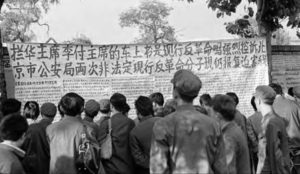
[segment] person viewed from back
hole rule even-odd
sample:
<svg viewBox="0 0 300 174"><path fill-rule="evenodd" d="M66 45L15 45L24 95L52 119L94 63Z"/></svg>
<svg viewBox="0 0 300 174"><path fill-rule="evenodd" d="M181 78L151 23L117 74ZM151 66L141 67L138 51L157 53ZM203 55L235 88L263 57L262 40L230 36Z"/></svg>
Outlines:
<svg viewBox="0 0 300 174"><path fill-rule="evenodd" d="M202 95L201 94L199 101L200 105L206 110L208 115L211 116L212 99L210 95L206 93Z"/></svg>
<svg viewBox="0 0 300 174"><path fill-rule="evenodd" d="M37 122L37 119L40 113L39 104L35 101L29 101L25 103L23 111L23 116L25 116L25 118L26 118L29 125L34 123Z"/></svg>
<svg viewBox="0 0 300 174"><path fill-rule="evenodd" d="M291 117L290 124L290 126L288 126L288 131L290 148L292 160L293 160L294 168L295 173L300 173L300 119L299 115L300 101L300 86L295 86L297 87L294 87L293 91L295 99L295 101L298 107L298 117Z"/></svg>
<svg viewBox="0 0 300 174"><path fill-rule="evenodd" d="M289 168L290 159L289 158L288 139L285 124L282 118L279 117L273 110L272 106L276 97L276 93L271 87L262 85L257 87L255 91L255 102L257 109L263 115L262 122L262 130L259 136L259 150L258 157L259 159L257 169L257 174L267 173L274 174L286 174L290 173Z"/></svg>
<svg viewBox="0 0 300 174"><path fill-rule="evenodd" d="M227 168L224 150L224 142L220 132L220 128L215 120L197 111L193 105L193 100L197 97L202 85L200 78L188 70L180 70L175 73L171 82L173 85L173 97L177 102L178 105L175 112L162 118L155 123L153 129L153 134L151 143L150 160L150 173L157 174L169 173L184 174L195 174L200 173L206 174L215 173L213 174L227 173Z"/></svg>
<svg viewBox="0 0 300 174"><path fill-rule="evenodd" d="M111 118L103 120L100 126L100 145L104 141L109 131L109 121L111 122L111 126L112 150L112 155L110 159L103 159L102 162L106 173L113 174L120 174L118 173L127 174L132 174L134 170L133 165L133 160L130 153L129 140L129 134L135 125L133 121L122 113L126 110L127 105L126 98L123 94L116 93L111 96L110 100L111 114Z"/></svg>
<svg viewBox="0 0 300 174"><path fill-rule="evenodd" d="M23 117L19 114L13 114L8 116L7 116L1 120L0 127L0 137L4 140L0 145L0 173L5 174L25 174L25 172L21 162L22 161L25 154L26 153L22 150L20 148L23 143L25 139L25 134L28 128L28 124L25 118Z"/></svg>
<svg viewBox="0 0 300 174"><path fill-rule="evenodd" d="M49 145L46 134L46 129L52 122L57 112L57 110L56 106L52 103L44 103L41 107L41 113L42 119L37 123L35 123L30 125L26 134L26 138L24 143L22 147L26 152L25 159L24 157L23 163L26 173L35 174L48 174L49 172L50 154L50 150Z"/></svg>
<svg viewBox="0 0 300 174"><path fill-rule="evenodd" d="M255 171L256 171L257 166L258 162L258 146L259 134L261 133L262 129L261 123L262 119L262 116L260 112L258 112L256 106L255 102L255 98L254 95L251 99L251 104L254 110L254 112L247 120L247 132L249 147L251 163L252 170Z"/></svg>
<svg viewBox="0 0 300 174"><path fill-rule="evenodd" d="M212 100L212 105L213 111L220 123L224 139L225 144L226 160L228 168L228 173L233 174L250 174L251 170L250 169L249 152L248 148L247 139L244 133L234 120L235 110L235 103L232 98L226 95L216 95Z"/></svg>
<svg viewBox="0 0 300 174"><path fill-rule="evenodd" d="M148 97L143 96L139 96L135 103L136 112L137 116L140 121L140 123L134 128L133 129L130 134L130 148L133 159L134 159L136 172L138 174L149 174L149 166L151 141L152 133L152 129L155 122L159 119L161 119L159 117L155 117L153 116L154 114L152 102Z"/></svg>
<svg viewBox="0 0 300 174"><path fill-rule="evenodd" d="M110 111L111 113L110 107L110 103L109 99L102 99L99 101L100 109L99 107L100 118L97 122L96 120L96 124L100 126L102 121L106 119L109 119L110 117Z"/></svg>
<svg viewBox="0 0 300 174"><path fill-rule="evenodd" d="M247 120L245 116L237 109L237 105L239 104L239 99L236 93L232 92L229 92L225 94L229 96L234 100L236 109L234 120L238 125L239 126L240 126L242 130L245 134L246 136L247 134Z"/></svg>
<svg viewBox="0 0 300 174"><path fill-rule="evenodd" d="M164 98L162 94L163 93L158 92L151 94L149 97L152 102L153 102L154 116L158 117L162 117L164 116L163 114Z"/></svg>
<svg viewBox="0 0 300 174"><path fill-rule="evenodd" d="M90 133L93 131L88 126L85 131L84 125L81 119L81 114L84 109L84 99L76 93L67 93L61 98L60 103L60 108L64 114L64 116L61 121L52 124L47 127L46 131L50 146L50 166L49 173L52 174L73 173L77 173L77 169L76 162L79 152L79 147L83 133L87 130L89 135L95 135L95 133ZM97 138L91 137L95 140Z"/></svg>
<svg viewBox="0 0 300 174"><path fill-rule="evenodd" d="M5 100L2 104L2 109L1 107L2 111L4 117L5 116L7 115L17 113L15 114L20 114L21 110L21 102L13 98L12 98Z"/></svg>
<svg viewBox="0 0 300 174"><path fill-rule="evenodd" d="M85 105L84 111L85 113L85 117L83 119L84 124L88 126L94 130L95 135L92 136L95 136L97 140L99 137L99 127L94 121L94 119L97 115L100 109L100 105L97 101L93 100L88 100Z"/></svg>

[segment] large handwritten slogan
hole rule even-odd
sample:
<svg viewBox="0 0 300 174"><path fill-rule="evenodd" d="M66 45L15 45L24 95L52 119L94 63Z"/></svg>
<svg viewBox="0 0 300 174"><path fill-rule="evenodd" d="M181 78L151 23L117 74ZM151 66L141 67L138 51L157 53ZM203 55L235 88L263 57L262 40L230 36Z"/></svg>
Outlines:
<svg viewBox="0 0 300 174"><path fill-rule="evenodd" d="M232 40L176 43L172 44L142 45L71 45L49 44L34 44L12 43L8 45L11 67L12 67L15 80L15 97L24 102L28 100L36 100L41 103L48 101L57 103L63 94L70 92L77 92L87 99L94 99L99 100L103 98L109 98L113 93L118 92L122 93L126 96L133 109L133 102L140 95L145 95L147 96L153 92L162 92L166 98L171 98L172 90L170 80L175 72L180 69L187 69L191 70L197 74L203 82L203 88L200 93L208 92L212 95L232 91L236 92L240 97L240 109L248 115L251 111L249 104L253 91L258 84L268 84L268 73L266 43L264 39L254 39L252 40Z"/></svg>

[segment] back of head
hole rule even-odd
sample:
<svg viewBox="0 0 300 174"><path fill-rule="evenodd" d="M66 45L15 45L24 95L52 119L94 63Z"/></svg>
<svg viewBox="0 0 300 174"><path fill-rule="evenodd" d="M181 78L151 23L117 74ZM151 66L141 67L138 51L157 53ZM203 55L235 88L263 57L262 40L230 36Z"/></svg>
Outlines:
<svg viewBox="0 0 300 174"><path fill-rule="evenodd" d="M255 91L255 98L257 98L261 100L264 104L272 106L276 97L276 93L273 88L269 87L271 86L262 85L261 86L257 86L256 90Z"/></svg>
<svg viewBox="0 0 300 174"><path fill-rule="evenodd" d="M172 78L171 82L173 85L173 90L179 95L174 97L179 97L184 101L188 103L192 103L195 98L197 97L202 86L202 83L198 76L197 76L192 72L188 70L178 70L174 75L173 80Z"/></svg>
<svg viewBox="0 0 300 174"><path fill-rule="evenodd" d="M56 108L55 104L48 102L46 103L44 103L41 107L41 113L42 115L50 118L54 118L55 117L57 112L57 108Z"/></svg>
<svg viewBox="0 0 300 174"><path fill-rule="evenodd" d="M128 104L126 102L126 98L123 94L117 93L115 93L111 96L110 101L111 105L119 112L123 112L121 113L127 112L125 111L130 109L130 108L128 109Z"/></svg>
<svg viewBox="0 0 300 174"><path fill-rule="evenodd" d="M235 107L235 102L230 96L226 95L219 94L215 96L214 96L212 100L212 104L213 110L221 114L222 118L227 121L232 121L234 119L236 110Z"/></svg>
<svg viewBox="0 0 300 174"><path fill-rule="evenodd" d="M150 100L160 106L163 106L164 104L164 98L162 93L158 92L154 93L153 93L149 96Z"/></svg>
<svg viewBox="0 0 300 174"><path fill-rule="evenodd" d="M269 85L272 89L273 87L273 89L276 93L278 95L282 95L283 93L282 87L278 84L274 83L269 84Z"/></svg>
<svg viewBox="0 0 300 174"><path fill-rule="evenodd" d="M229 96L233 99L233 102L234 100L236 107L239 103L239 99L236 93L232 92L228 92L228 93L225 94Z"/></svg>
<svg viewBox="0 0 300 174"><path fill-rule="evenodd" d="M85 112L86 116L93 118L97 115L100 109L100 107L99 103L94 100L88 100L85 105Z"/></svg>
<svg viewBox="0 0 300 174"><path fill-rule="evenodd" d="M100 112L104 114L108 114L110 111L110 100L108 99L102 99L99 101L100 109L99 107Z"/></svg>
<svg viewBox="0 0 300 174"><path fill-rule="evenodd" d="M40 113L39 104L35 101L30 101L26 102L24 106L24 110L22 111L24 111L23 115L28 119L31 119L36 120L38 117Z"/></svg>
<svg viewBox="0 0 300 174"><path fill-rule="evenodd" d="M0 135L3 140L17 141L18 140L22 137L22 135L26 132L28 128L28 124L25 118L23 117L19 114L11 114L1 120L0 127Z"/></svg>
<svg viewBox="0 0 300 174"><path fill-rule="evenodd" d="M135 102L135 107L138 113L143 116L147 116L151 115L153 116L154 114L152 102L148 97L143 96L139 96L137 100Z"/></svg>
<svg viewBox="0 0 300 174"><path fill-rule="evenodd" d="M60 104L62 111L64 114L69 116L73 116L73 117L81 114L83 110L84 106L84 99L79 95L75 93L68 93L62 97L60 101Z"/></svg>
<svg viewBox="0 0 300 174"><path fill-rule="evenodd" d="M11 98L6 100L2 103L2 110L3 116L4 116L15 113L20 113L21 107L21 102L15 99Z"/></svg>
<svg viewBox="0 0 300 174"><path fill-rule="evenodd" d="M164 117L176 111L175 107L174 107L171 105L165 105L163 109L163 115Z"/></svg>
<svg viewBox="0 0 300 174"><path fill-rule="evenodd" d="M210 95L206 93L200 96L200 100L199 101L201 105L211 106L212 99Z"/></svg>

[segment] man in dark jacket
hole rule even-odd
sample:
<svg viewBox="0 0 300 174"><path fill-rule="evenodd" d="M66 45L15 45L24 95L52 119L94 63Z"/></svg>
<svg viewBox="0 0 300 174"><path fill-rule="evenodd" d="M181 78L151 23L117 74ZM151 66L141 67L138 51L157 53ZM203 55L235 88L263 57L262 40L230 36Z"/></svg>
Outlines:
<svg viewBox="0 0 300 174"><path fill-rule="evenodd" d="M212 173L216 174L227 173L227 168L226 164L224 143L218 123L213 119L197 111L193 105L193 101L198 95L202 84L198 76L187 70L178 70L175 74L171 82L173 83L173 98L175 98L178 104L176 111L159 120L154 124L151 144L150 161L150 173L157 174L171 173L182 174L189 173L194 174L199 173Z"/></svg>
<svg viewBox="0 0 300 174"><path fill-rule="evenodd" d="M290 173L289 165L290 163L288 144L288 137L284 120L274 112L272 106L274 102L276 95L275 91L271 87L267 86L257 86L255 93L255 101L257 109L263 115L262 122L262 130L259 136L259 148L258 157L259 159L256 173L259 174L264 173L279 174L286 174Z"/></svg>
<svg viewBox="0 0 300 174"><path fill-rule="evenodd" d="M21 161L25 154L26 153L22 150L20 148L25 139L25 134L28 128L28 124L25 118L21 116L19 115L21 114L12 114L14 115L7 116L3 118L0 124L0 136L2 137L3 141L0 145L0 173L3 174L25 174L25 172L22 166Z"/></svg>
<svg viewBox="0 0 300 174"><path fill-rule="evenodd" d="M60 106L64 116L61 121L52 124L47 127L46 132L49 140L50 148L50 174L73 174L77 173L76 161L79 154L79 148L83 135L83 133L91 135L96 135L92 131L90 127L85 127L88 129L85 131L83 122L80 116L84 109L84 99L76 93L68 93L64 95L60 101ZM95 140L97 138L91 137Z"/></svg>
<svg viewBox="0 0 300 174"><path fill-rule="evenodd" d="M23 162L26 173L35 174L49 174L50 152L49 145L46 134L46 129L52 122L55 116L57 111L56 106L52 103L44 103L41 108L41 112L42 118L38 123L31 124L27 132L25 141L22 148L26 151L26 154L24 159Z"/></svg>
<svg viewBox="0 0 300 174"><path fill-rule="evenodd" d="M158 117L153 117L154 112L153 110L153 106L151 101L148 97L142 96L140 96L135 102L135 106L138 119L140 123L131 131L130 136L130 145L131 153L133 157L136 167L136 173L139 174L149 174L149 167L150 151L151 145L152 129L154 125L154 123L160 118Z"/></svg>
<svg viewBox="0 0 300 174"><path fill-rule="evenodd" d="M108 131L108 120L111 119L112 133L111 131L112 143L112 157L107 160L104 159L102 160L106 173L113 174L133 174L133 160L130 153L129 142L129 134L135 125L133 121L129 118L122 114L126 109L126 97L119 93L114 93L110 99L111 107L111 118L103 120L100 126L100 133L99 137L100 143L106 138Z"/></svg>

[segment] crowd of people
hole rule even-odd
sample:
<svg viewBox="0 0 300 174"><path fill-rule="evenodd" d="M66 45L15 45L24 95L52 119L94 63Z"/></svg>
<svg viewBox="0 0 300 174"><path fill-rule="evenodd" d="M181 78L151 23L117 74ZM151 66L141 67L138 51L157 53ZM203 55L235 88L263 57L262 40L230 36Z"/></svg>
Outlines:
<svg viewBox="0 0 300 174"><path fill-rule="evenodd" d="M206 94L201 95L199 99L200 105L193 105L194 100L198 97L202 84L198 76L187 70L179 70L174 75L171 81L173 88L173 99L165 102L162 94L158 92L138 97L134 103L137 118L133 120L127 116L130 109L125 96L120 93L113 94L110 99L92 100L85 101L83 97L75 93L68 93L63 96L57 105L50 103L45 103L40 106L36 101L28 101L25 105L21 115L21 102L15 99L7 99L1 103L0 142L0 173L9 174L93 174L191 174L289 174L300 174L300 86L289 89L289 98L284 94L280 85L276 84L257 86L249 103L253 106L253 115L247 117L237 109L239 98L234 92L230 92L213 96ZM54 122L54 117L58 114L62 117L59 121Z"/></svg>

